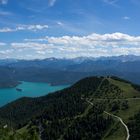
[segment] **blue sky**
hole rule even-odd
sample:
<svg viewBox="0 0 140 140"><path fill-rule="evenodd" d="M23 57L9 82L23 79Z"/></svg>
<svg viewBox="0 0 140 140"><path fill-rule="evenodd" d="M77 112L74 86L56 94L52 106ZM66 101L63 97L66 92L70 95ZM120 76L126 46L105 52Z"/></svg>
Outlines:
<svg viewBox="0 0 140 140"><path fill-rule="evenodd" d="M52 57L70 57L68 58L83 56L88 56L97 57L101 56L124 55L132 54L136 55L140 55L140 30L139 26L140 22L140 0L26 0L22 1L18 0L0 0L0 58L9 58L30 59Z"/></svg>

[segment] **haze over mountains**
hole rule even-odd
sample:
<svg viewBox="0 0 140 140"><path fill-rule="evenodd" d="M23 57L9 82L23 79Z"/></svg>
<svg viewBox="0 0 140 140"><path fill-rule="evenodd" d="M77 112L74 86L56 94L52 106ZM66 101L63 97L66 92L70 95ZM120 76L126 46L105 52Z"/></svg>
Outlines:
<svg viewBox="0 0 140 140"><path fill-rule="evenodd" d="M24 60L8 59L0 60L0 76L2 77L0 80L0 87L12 87L16 85L19 81L40 82L45 82L49 83L53 85L70 84L72 84L80 79L88 76L99 75L114 75L131 81L138 84L140 83L140 56L128 55L129 56L108 57L93 58L91 57L82 57L70 59L63 58L59 59L57 58L49 58L41 60L38 59L34 60Z"/></svg>

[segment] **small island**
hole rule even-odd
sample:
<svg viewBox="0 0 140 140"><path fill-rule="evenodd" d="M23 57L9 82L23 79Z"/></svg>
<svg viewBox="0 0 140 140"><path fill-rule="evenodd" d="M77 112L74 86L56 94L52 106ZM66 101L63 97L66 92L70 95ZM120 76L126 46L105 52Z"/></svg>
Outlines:
<svg viewBox="0 0 140 140"><path fill-rule="evenodd" d="M22 89L18 88L16 88L17 91L22 92Z"/></svg>

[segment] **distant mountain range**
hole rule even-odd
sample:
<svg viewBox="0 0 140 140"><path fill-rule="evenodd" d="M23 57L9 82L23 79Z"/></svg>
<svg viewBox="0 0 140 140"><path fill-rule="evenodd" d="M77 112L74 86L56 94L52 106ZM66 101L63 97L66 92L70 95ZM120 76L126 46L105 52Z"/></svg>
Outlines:
<svg viewBox="0 0 140 140"><path fill-rule="evenodd" d="M21 59L0 59L0 65L5 65L14 63L25 62L44 62L49 63L59 61L59 62L61 61L65 62L64 61L66 62L67 61L75 63L81 63L86 61L90 61L105 60L116 60L124 62L129 61L140 61L140 56L132 55L121 55L119 56L103 57L85 57L69 58L58 58L52 57L44 59L35 59L31 60Z"/></svg>
<svg viewBox="0 0 140 140"><path fill-rule="evenodd" d="M53 85L68 84L72 84L80 79L88 76L103 75L103 76L108 75L113 75L121 77L136 83L140 84L140 56L128 55L125 56L103 57L98 58L88 57L80 57L71 59L61 58L62 59L54 58L48 58L41 60L38 59L34 60L24 60L8 59L0 60L0 87L11 87L16 86L17 83L18 85L18 81L42 82L47 82Z"/></svg>

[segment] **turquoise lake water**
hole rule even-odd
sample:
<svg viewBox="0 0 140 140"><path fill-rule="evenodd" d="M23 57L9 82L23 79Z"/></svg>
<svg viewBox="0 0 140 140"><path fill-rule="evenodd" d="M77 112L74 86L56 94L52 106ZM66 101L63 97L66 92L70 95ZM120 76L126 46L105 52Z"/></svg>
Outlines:
<svg viewBox="0 0 140 140"><path fill-rule="evenodd" d="M37 97L41 96L46 95L49 93L59 90L61 90L69 86L64 85L60 86L52 86L46 83L37 83L27 82L23 82L15 88L10 88L0 89L0 106L2 106L10 102L22 97ZM23 90L21 91L17 91L16 88L19 88Z"/></svg>

